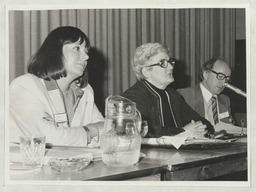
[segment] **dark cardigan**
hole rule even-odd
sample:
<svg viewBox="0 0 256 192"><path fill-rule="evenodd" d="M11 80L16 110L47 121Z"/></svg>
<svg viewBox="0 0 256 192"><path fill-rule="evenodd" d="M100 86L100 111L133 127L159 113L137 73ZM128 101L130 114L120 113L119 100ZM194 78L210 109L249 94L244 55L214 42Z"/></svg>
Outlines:
<svg viewBox="0 0 256 192"><path fill-rule="evenodd" d="M136 103L137 108L140 112L142 116L142 119L147 121L149 126L149 130L146 137L160 137L166 135L166 130L167 128L163 126L162 116L161 111L161 105L159 96L153 91L151 85L147 81L141 80L143 81L139 81L123 93L122 96L126 97ZM176 134L183 131L182 127L191 122L191 120L200 121L207 126L208 133L214 133L214 129L210 122L202 117L197 113L186 103L184 99L179 93L169 86L164 90L169 94L170 100L176 123L177 123L178 129L174 127L170 129L176 130Z"/></svg>

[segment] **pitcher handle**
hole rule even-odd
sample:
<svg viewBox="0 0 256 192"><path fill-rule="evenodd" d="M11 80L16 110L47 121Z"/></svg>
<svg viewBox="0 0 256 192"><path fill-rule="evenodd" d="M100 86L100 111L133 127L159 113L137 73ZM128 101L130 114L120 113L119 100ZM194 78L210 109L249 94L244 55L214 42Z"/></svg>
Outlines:
<svg viewBox="0 0 256 192"><path fill-rule="evenodd" d="M141 113L136 109L136 113L138 114L139 119L137 123L138 131L141 136L141 137L145 137L148 132L148 125L147 121L143 120L145 121L142 121Z"/></svg>
<svg viewBox="0 0 256 192"><path fill-rule="evenodd" d="M140 113L136 108L136 116L137 118L136 119L137 123L136 121L137 127L137 129L140 134L141 130L141 126L142 118Z"/></svg>

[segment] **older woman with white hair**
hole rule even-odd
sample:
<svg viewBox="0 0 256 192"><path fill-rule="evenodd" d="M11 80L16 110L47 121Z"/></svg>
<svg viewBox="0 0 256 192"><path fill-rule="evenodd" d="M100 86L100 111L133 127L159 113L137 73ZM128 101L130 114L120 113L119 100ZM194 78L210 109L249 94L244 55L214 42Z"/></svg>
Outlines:
<svg viewBox="0 0 256 192"><path fill-rule="evenodd" d="M138 47L135 51L132 61L132 66L138 81L121 95L135 102L139 111L142 113L142 119L148 122L149 129L146 137L156 137L177 135L183 133L184 131L197 138L202 137L214 133L214 128L209 122L194 111L185 101L179 93L169 86L174 81L173 72L175 61L170 56L169 48L159 43L147 43Z"/></svg>

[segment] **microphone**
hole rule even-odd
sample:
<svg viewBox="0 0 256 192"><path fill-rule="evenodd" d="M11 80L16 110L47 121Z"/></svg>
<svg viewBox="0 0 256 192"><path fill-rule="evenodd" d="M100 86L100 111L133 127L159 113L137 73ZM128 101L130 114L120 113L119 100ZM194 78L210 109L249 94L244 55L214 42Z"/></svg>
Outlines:
<svg viewBox="0 0 256 192"><path fill-rule="evenodd" d="M246 93L241 90L238 88L234 86L227 83L225 83L225 87L226 87L233 91L242 96L247 97Z"/></svg>

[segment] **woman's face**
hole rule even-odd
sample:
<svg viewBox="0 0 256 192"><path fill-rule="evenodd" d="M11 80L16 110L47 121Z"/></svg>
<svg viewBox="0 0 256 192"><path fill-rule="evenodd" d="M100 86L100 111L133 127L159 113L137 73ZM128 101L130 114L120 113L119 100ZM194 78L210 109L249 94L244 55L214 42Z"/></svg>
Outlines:
<svg viewBox="0 0 256 192"><path fill-rule="evenodd" d="M81 76L86 68L87 64L87 60L89 59L88 53L88 49L87 49L84 41L81 45L79 42L79 39L77 42L68 44L65 44L62 49L64 58L63 59L63 63L67 73L67 77L74 79L75 79Z"/></svg>
<svg viewBox="0 0 256 192"><path fill-rule="evenodd" d="M169 62L168 65L166 68L162 68L162 67L158 65L154 66L151 67L151 70L148 71L149 75L148 78L150 79L150 83L151 83L155 86L160 89L165 89L168 85L174 81L173 74L173 67ZM170 59L168 55L165 53L161 53L161 52L156 55L150 58L148 65L156 64L160 62L162 59L168 60Z"/></svg>

